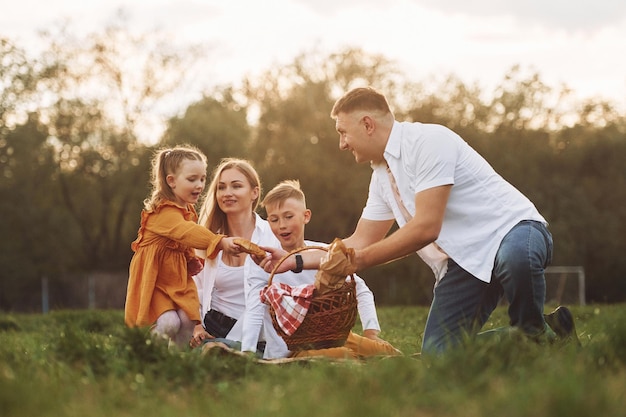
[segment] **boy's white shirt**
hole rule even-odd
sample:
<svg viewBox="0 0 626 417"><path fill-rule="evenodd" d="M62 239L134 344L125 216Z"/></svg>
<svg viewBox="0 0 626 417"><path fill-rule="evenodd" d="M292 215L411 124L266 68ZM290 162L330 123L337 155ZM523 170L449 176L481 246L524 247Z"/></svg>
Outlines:
<svg viewBox="0 0 626 417"><path fill-rule="evenodd" d="M207 312L211 307L212 292L214 287L218 268L218 264L217 260L221 254L213 259L206 259L204 268L199 274L193 277L195 283L197 287L200 304L200 315L202 323ZM255 227L252 236L250 240L260 246L275 247L280 247L280 243L272 231L268 222L255 213ZM246 285L246 277L253 275L260 275L261 271L267 275L249 256L246 256L244 263L243 274L241 278L244 289L244 300L239 304L243 305L248 296L248 285ZM243 320L239 319L245 314L243 310L239 317L233 317L238 319L235 325L228 334L226 338L231 340L242 341Z"/></svg>
<svg viewBox="0 0 626 417"><path fill-rule="evenodd" d="M251 274L247 275L246 306L241 322L243 322L242 337L242 351L256 351L256 347L259 340L266 340L264 359L271 359L288 357L290 353L284 341L273 327L268 306L260 301L260 292L267 285L270 275L258 267L251 269ZM359 315L363 329L372 329L380 331L380 327L375 307L373 293L362 279L355 275ZM314 284L317 270L304 270L300 273L286 272L274 276L273 282L280 282L292 286ZM306 246L326 246L329 244L310 241L305 241Z"/></svg>

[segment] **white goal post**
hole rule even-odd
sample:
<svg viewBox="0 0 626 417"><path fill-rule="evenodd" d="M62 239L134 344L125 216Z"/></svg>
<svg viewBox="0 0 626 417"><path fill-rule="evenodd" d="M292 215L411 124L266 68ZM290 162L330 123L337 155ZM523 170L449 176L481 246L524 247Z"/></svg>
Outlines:
<svg viewBox="0 0 626 417"><path fill-rule="evenodd" d="M556 304L560 304L564 297L566 290L566 285L569 277L573 275L577 276L577 285L578 301L580 305L586 305L585 292L585 274L583 266L550 266L545 269L546 281L547 288L548 286L549 275L558 275L558 280L556 283L556 289L553 291L549 291L549 296L555 298L551 299L546 299L546 302L555 302ZM569 287L572 286L570 281Z"/></svg>

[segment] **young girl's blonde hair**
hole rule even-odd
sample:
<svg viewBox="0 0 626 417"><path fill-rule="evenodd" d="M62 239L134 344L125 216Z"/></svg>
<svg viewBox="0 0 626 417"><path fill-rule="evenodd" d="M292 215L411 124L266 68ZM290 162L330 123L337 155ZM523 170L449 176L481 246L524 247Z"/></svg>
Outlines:
<svg viewBox="0 0 626 417"><path fill-rule="evenodd" d="M252 210L256 211L262 191L259 175L248 160L236 158L224 158L215 169L212 175L212 180L208 188L199 216L199 223L215 233L229 234L226 218L226 214L220 209L216 198L220 177L225 170L232 169L236 169L242 173L248 181L251 188L258 188L258 197L253 201Z"/></svg>
<svg viewBox="0 0 626 417"><path fill-rule="evenodd" d="M207 158L200 150L192 146L187 145L183 145L172 148L165 148L157 151L153 157L152 161L151 180L152 191L150 197L144 200L144 206L147 211L153 210L164 201L175 201L176 199L173 191L167 182L167 175L175 175L184 160L201 161L206 167L207 163Z"/></svg>

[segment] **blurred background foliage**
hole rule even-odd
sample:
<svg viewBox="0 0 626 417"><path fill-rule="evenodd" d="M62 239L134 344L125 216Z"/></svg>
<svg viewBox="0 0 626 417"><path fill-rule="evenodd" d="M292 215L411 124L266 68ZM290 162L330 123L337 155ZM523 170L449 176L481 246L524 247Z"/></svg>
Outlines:
<svg viewBox="0 0 626 417"><path fill-rule="evenodd" d="M326 241L352 233L367 197L370 167L356 164L350 153L338 151L338 138L328 113L337 97L354 86L372 85L386 94L398 120L444 124L457 132L489 161L500 174L528 196L549 221L555 242L554 265L583 265L587 275L586 296L588 302L618 302L626 300L626 145L626 116L611 102L575 99L565 85L557 88L544 84L539 74L517 66L510 69L491 92L465 83L453 75L438 75L422 81L399 72L394 61L352 47L329 53L305 51L289 64L269 68L260 76L244 78L236 85L220 85L201 92L179 113L170 116L162 129L155 129L154 110L180 98L182 89L194 85L192 63L204 52L203 48L174 46L156 32L133 36L123 24L79 38L62 29L40 35L47 47L34 56L8 38L0 38L0 235L0 311L41 311L42 278L49 282L52 308L78 308L86 306L87 277L97 277L98 296L89 306L123 308L127 269L131 256L130 243L136 236L143 199L148 195L149 160L156 149L183 143L195 145L208 155L210 171L223 157L243 157L252 161L262 178L264 192L283 179L299 179L314 217L307 227L307 239ZM432 293L433 274L414 256L363 272L379 304L428 304Z"/></svg>

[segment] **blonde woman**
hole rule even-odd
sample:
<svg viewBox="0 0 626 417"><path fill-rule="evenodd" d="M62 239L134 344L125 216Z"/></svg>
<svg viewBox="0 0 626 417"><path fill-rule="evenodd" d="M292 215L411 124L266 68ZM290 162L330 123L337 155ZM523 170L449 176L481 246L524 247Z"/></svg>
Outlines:
<svg viewBox="0 0 626 417"><path fill-rule="evenodd" d="M231 254L221 251L217 256L206 263L204 269L194 277L198 290L202 323L195 327L189 346L196 347L210 341L222 342L235 349L239 349L242 336L242 318L245 308L247 294L246 277L250 276L252 270L263 273L259 266L246 253ZM262 192L259 176L249 161L235 158L227 158L222 161L215 170L200 212L200 219L199 223L214 233L240 237L262 246L277 246L278 242L267 222L256 213ZM259 352L263 351L263 343L259 343ZM264 337L261 333L259 340L263 342Z"/></svg>

